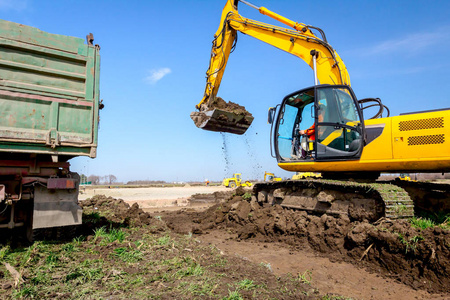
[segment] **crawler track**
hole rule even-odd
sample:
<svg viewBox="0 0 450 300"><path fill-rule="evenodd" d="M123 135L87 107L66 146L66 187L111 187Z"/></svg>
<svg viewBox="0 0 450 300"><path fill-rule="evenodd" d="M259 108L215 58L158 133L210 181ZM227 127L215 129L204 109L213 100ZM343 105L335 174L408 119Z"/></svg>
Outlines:
<svg viewBox="0 0 450 300"><path fill-rule="evenodd" d="M402 187L388 183L361 183L342 181L315 179L307 179L303 180L291 180L285 181L255 184L253 190L254 194L258 201L271 203L280 205L287 208L302 210L317 214L346 215L352 220L361 220L366 219L373 222L383 217L394 218L405 218L414 216L414 204L408 194Z"/></svg>
<svg viewBox="0 0 450 300"><path fill-rule="evenodd" d="M400 180L396 180L389 182L403 188L410 196L414 203L416 213L421 216L423 212L430 214L434 214L440 213L444 215L450 213L450 184L423 182L406 181Z"/></svg>

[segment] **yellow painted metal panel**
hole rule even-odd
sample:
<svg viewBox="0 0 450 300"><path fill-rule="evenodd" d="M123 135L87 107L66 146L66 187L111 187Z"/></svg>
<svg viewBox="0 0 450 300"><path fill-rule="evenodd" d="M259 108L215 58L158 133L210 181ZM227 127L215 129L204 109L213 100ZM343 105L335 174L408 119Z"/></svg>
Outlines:
<svg viewBox="0 0 450 300"><path fill-rule="evenodd" d="M450 156L450 110L406 115L396 117L392 119L393 145L393 150L394 158L406 159L409 158L423 158L446 157Z"/></svg>
<svg viewBox="0 0 450 300"><path fill-rule="evenodd" d="M393 159L392 151L391 118L384 118L380 119L376 119L366 120L364 123L367 131L374 130L378 130L382 131L380 135L373 140L368 143L364 148L362 153L361 160L380 160Z"/></svg>
<svg viewBox="0 0 450 300"><path fill-rule="evenodd" d="M450 172L450 156L445 157L421 159L407 159L369 160L341 161L319 162L294 162L278 163L279 167L287 171L300 172L308 171L311 172L386 172L390 173L401 172L420 172L435 171Z"/></svg>

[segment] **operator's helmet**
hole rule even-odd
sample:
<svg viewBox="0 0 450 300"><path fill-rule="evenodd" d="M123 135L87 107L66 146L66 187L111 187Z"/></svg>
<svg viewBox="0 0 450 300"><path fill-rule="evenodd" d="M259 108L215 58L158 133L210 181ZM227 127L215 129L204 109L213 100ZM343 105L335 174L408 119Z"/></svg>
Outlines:
<svg viewBox="0 0 450 300"><path fill-rule="evenodd" d="M318 112L319 122L323 122L324 117L325 119L325 114L327 110L327 108L325 100L320 100L319 103Z"/></svg>
<svg viewBox="0 0 450 300"><path fill-rule="evenodd" d="M324 111L326 108L326 101L327 100L323 99L318 101L319 111L323 111L322 110Z"/></svg>

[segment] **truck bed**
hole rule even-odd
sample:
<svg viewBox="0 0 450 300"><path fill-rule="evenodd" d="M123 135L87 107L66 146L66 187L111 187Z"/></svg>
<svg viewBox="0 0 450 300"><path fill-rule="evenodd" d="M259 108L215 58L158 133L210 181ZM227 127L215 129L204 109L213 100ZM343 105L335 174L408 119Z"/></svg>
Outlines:
<svg viewBox="0 0 450 300"><path fill-rule="evenodd" d="M85 44L84 40L79 38L48 33L35 28L3 20L0 20L0 152L48 154L62 156L66 159L80 155L92 157L96 156L98 126L99 94L99 73L100 59L98 46Z"/></svg>

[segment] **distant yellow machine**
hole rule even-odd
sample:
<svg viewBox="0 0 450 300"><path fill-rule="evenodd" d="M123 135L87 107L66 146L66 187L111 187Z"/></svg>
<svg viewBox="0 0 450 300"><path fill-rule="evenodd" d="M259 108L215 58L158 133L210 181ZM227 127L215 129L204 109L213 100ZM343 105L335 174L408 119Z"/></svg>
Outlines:
<svg viewBox="0 0 450 300"><path fill-rule="evenodd" d="M274 173L265 172L264 175L264 181L282 181L282 178L280 177L276 177L274 174Z"/></svg>
<svg viewBox="0 0 450 300"><path fill-rule="evenodd" d="M322 177L320 173L308 172L298 172L292 176L292 179L295 180L310 178L322 178Z"/></svg>
<svg viewBox="0 0 450 300"><path fill-rule="evenodd" d="M226 188L227 187L233 188L241 186L244 187L251 187L252 185L253 184L249 181L242 182L242 180L241 173L234 173L232 178L227 178L223 179L222 186L223 184Z"/></svg>
<svg viewBox="0 0 450 300"><path fill-rule="evenodd" d="M411 181L416 182L416 180L412 180L410 176L408 175L410 174L403 173L398 177L397 178L397 179L405 181Z"/></svg>

